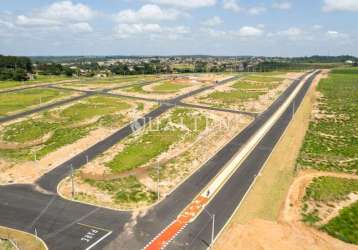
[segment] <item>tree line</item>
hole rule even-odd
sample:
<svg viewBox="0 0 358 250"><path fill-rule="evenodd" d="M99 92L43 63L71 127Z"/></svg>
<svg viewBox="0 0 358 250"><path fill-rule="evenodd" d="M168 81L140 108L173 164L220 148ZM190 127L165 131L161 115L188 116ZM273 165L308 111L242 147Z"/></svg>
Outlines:
<svg viewBox="0 0 358 250"><path fill-rule="evenodd" d="M31 61L29 58L25 57L6 56L0 55L0 80L10 80L23 81L28 79L29 78L29 74L33 73L33 66Z"/></svg>

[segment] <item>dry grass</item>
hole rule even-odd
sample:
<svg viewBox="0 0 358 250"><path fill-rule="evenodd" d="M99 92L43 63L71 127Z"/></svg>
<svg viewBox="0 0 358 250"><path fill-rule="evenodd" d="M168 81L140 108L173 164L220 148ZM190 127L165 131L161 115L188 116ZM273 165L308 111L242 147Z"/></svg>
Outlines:
<svg viewBox="0 0 358 250"><path fill-rule="evenodd" d="M0 238L13 240L12 241L17 245L19 249L24 250L45 250L48 248L47 247L42 241L38 239L34 236L30 234L16 230L8 228L2 227L0 225Z"/></svg>

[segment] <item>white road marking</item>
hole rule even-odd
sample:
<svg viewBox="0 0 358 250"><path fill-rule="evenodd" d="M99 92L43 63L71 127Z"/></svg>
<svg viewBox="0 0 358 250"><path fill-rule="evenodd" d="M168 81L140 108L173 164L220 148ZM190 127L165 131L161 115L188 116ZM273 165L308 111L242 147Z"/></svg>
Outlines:
<svg viewBox="0 0 358 250"><path fill-rule="evenodd" d="M85 249L88 250L89 250L96 246L98 244L110 235L112 234L112 231L109 231L109 232L95 242L87 248Z"/></svg>

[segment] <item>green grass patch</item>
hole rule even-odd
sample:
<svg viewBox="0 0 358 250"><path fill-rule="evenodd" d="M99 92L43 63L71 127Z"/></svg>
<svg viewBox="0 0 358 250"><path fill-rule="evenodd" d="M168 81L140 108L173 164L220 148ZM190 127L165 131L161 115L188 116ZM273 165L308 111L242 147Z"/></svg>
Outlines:
<svg viewBox="0 0 358 250"><path fill-rule="evenodd" d="M234 90L234 91L225 92L221 92L217 91L210 94L206 97L200 98L201 100L210 99L218 101L224 104L233 104L243 102L252 99L258 99L260 95L265 94L265 92L258 92L260 91L251 92L238 90Z"/></svg>
<svg viewBox="0 0 358 250"><path fill-rule="evenodd" d="M60 115L64 118L69 122L78 122L93 118L94 117L107 115L124 110L130 108L130 105L122 100L117 98L111 98L100 96L96 97L92 97L83 102L73 105L66 109L62 111Z"/></svg>
<svg viewBox="0 0 358 250"><path fill-rule="evenodd" d="M35 105L38 105L42 103L46 103L69 95L70 91L63 91L52 89L43 89L29 89L17 92L12 93L0 94L0 115L7 115L8 113L17 111L25 109Z"/></svg>
<svg viewBox="0 0 358 250"><path fill-rule="evenodd" d="M24 85L23 84L22 82L12 81L0 81L0 89L4 89L13 88L20 86Z"/></svg>
<svg viewBox="0 0 358 250"><path fill-rule="evenodd" d="M147 203L145 204L153 203L157 198L157 194L147 189L133 176L128 177L109 181L96 181L87 179L85 182L103 191L112 196L115 203L120 204L126 204Z"/></svg>
<svg viewBox="0 0 358 250"><path fill-rule="evenodd" d="M358 97L358 74L351 72L356 72L357 70L344 69L346 70L334 70L329 76L329 78L321 80L318 86L318 90L322 93L323 97L320 100L319 108L322 114L322 117L311 122L302 147L299 158L297 162L299 167L307 168L313 168L326 171L335 171L353 173L358 174L358 139L357 135L358 119L358 107L357 103Z"/></svg>
<svg viewBox="0 0 358 250"><path fill-rule="evenodd" d="M17 160L33 160L36 153L37 160L56 150L62 147L73 143L89 134L90 131L99 127L104 127L121 126L125 117L117 112L131 108L129 104L120 99L101 96L88 98L61 111L49 111L43 112L41 117L35 119L31 119L12 124L4 128L0 133L2 141L22 143L30 142L41 138L48 133L52 133L51 137L40 145L18 149L0 149L0 157ZM94 121L84 123L80 123L95 117L99 118Z"/></svg>
<svg viewBox="0 0 358 250"><path fill-rule="evenodd" d="M347 198L348 195L353 192L358 192L358 181L356 180L347 179L332 177L318 177L313 180L311 184L307 187L305 197L304 195L304 200L310 200L326 202L333 201L341 200Z"/></svg>
<svg viewBox="0 0 358 250"><path fill-rule="evenodd" d="M111 170L118 173L128 171L138 167L148 162L167 150L176 143L183 140L190 140L192 139L205 129L206 123L206 118L201 114L194 116L193 110L179 108L174 110L173 110L168 118L164 118L154 125L148 126L142 134L135 138L119 153L114 158L114 159L106 164ZM184 129L180 126L173 126L173 124L183 125L187 129Z"/></svg>
<svg viewBox="0 0 358 250"><path fill-rule="evenodd" d="M338 216L334 218L327 224L322 227L322 229L332 236L348 243L358 244L358 202L355 203L348 207L341 210Z"/></svg>

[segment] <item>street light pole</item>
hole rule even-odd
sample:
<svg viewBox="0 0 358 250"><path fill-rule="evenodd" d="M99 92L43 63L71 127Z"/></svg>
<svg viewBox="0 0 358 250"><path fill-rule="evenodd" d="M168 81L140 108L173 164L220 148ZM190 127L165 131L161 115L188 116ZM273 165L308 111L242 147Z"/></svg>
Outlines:
<svg viewBox="0 0 358 250"><path fill-rule="evenodd" d="M160 170L159 159L157 162L157 198L159 201L160 197L159 185L160 179Z"/></svg>
<svg viewBox="0 0 358 250"><path fill-rule="evenodd" d="M211 241L211 248L213 248L214 239L215 235L215 214L213 214L212 217L212 226Z"/></svg>
<svg viewBox="0 0 358 250"><path fill-rule="evenodd" d="M208 214L212 221L211 234L211 241L209 246L211 250L213 247L213 245L215 237L215 214L212 214L208 212L206 208L204 208L204 211Z"/></svg>

